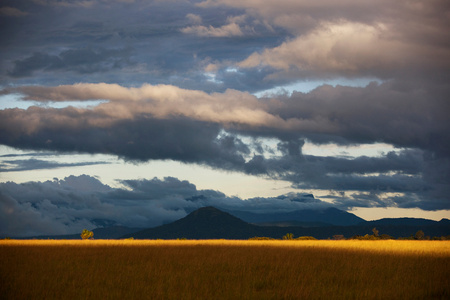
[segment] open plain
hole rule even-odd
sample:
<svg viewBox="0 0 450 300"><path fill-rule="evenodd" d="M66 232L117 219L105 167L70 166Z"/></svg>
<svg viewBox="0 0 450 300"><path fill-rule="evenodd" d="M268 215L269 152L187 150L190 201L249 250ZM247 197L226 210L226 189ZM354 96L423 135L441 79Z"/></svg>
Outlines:
<svg viewBox="0 0 450 300"><path fill-rule="evenodd" d="M333 241L329 240L311 241L279 241L194 240L20 240L1 240L0 245L0 293L3 299L450 299L450 241Z"/></svg>

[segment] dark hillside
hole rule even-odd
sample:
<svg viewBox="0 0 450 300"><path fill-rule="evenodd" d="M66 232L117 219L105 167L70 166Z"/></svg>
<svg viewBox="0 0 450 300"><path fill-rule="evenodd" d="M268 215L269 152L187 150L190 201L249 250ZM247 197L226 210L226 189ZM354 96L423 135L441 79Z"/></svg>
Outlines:
<svg viewBox="0 0 450 300"><path fill-rule="evenodd" d="M194 239L246 239L259 233L259 227L247 223L238 218L233 216L229 213L223 212L213 207L203 207L191 213L185 217L172 223L153 228L146 229L135 233L131 235L135 238L152 239L156 238L169 239L183 238Z"/></svg>
<svg viewBox="0 0 450 300"><path fill-rule="evenodd" d="M212 207L203 207L191 213L185 217L172 223L153 228L146 229L123 237L133 237L139 239L174 239L178 238L197 239L246 239L257 236L262 237L270 237L280 239L287 233L293 233L294 237L307 236L311 236L321 239L331 238L335 235L343 235L348 238L357 235L361 235L372 234L373 224L367 224L347 226L302 227L296 226L289 227L271 226L259 226L248 223L228 213ZM435 222L430 225L423 226L382 224L376 226L380 234L387 234L394 237L408 237L415 234L419 230L423 230L427 236L437 236L448 235L450 232L450 226L449 222Z"/></svg>
<svg viewBox="0 0 450 300"><path fill-rule="evenodd" d="M292 224L303 224L307 227L320 226L345 226L356 225L365 222L365 220L351 213L331 207L321 210L317 210L308 209L282 213L255 213L244 211L227 211L233 215L236 216L249 223L259 224L260 223L264 224L271 223L284 223L288 222Z"/></svg>

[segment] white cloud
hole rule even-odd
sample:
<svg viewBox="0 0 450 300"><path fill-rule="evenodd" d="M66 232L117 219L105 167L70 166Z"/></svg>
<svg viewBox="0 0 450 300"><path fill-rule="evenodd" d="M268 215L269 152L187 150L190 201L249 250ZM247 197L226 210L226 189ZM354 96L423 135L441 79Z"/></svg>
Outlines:
<svg viewBox="0 0 450 300"><path fill-rule="evenodd" d="M197 25L187 27L182 29L181 28L181 32L188 34L193 34L204 37L226 37L243 36L245 31L250 31L250 28L246 27L242 28L240 24L244 23L247 16L246 15L232 16L227 17L227 24L219 27L199 25L202 23L202 19L200 16L193 14L189 14L186 16L190 21L190 22Z"/></svg>
<svg viewBox="0 0 450 300"><path fill-rule="evenodd" d="M13 7L9 7L5 6L7 7L1 7L0 10L0 15L8 16L13 17L20 17L28 15L28 12L25 12Z"/></svg>
<svg viewBox="0 0 450 300"><path fill-rule="evenodd" d="M341 77L374 76L381 78L392 78L413 74L425 76L438 76L450 67L450 55L448 49L449 31L450 21L448 17L449 7L448 2L440 0L431 2L400 0L395 2L389 1L360 1L356 0L330 1L286 0L282 1L244 0L207 0L198 5L207 8L224 6L246 10L245 14L269 28L282 28L290 32L293 37L287 39L279 46L256 51L238 64L244 68L263 66L268 66L281 71L266 77L284 79Z"/></svg>
<svg viewBox="0 0 450 300"><path fill-rule="evenodd" d="M243 36L244 34L241 29L239 25L235 23L230 23L217 28L212 26L206 26L200 25L187 27L180 30L184 33L189 34L195 34L199 36L208 37L224 37Z"/></svg>
<svg viewBox="0 0 450 300"><path fill-rule="evenodd" d="M250 124L256 126L268 124L277 127L284 127L288 125L283 120L264 111L263 107L256 97L248 93L234 90L228 90L224 93L216 93L210 94L200 91L183 89L168 85L144 85L139 88L128 88L115 84L99 83L101 84L78 84L53 87L31 86L14 89L26 94L25 98L40 101L79 101L95 99L109 100L110 102L100 104L91 110L95 113L85 115L89 119L84 120L58 114L52 118L53 122L74 126L86 122L94 126L106 126L118 120L133 119L136 115L149 114L157 118L169 118L175 116L183 116L202 121L217 122L225 124L232 123ZM26 130L36 130L40 127L38 119L42 121L43 112L36 110L35 117L28 119L30 127ZM83 113L83 109L71 108L79 113ZM50 109L46 112L52 113Z"/></svg>
<svg viewBox="0 0 450 300"><path fill-rule="evenodd" d="M260 53L256 52L237 64L242 68L249 68L267 66L287 72L292 71L307 71L318 74L331 74L353 76L358 75L363 76L372 75L382 77L386 74L391 74L399 70L416 65L427 64L427 57L433 57L444 54L435 49L431 49L423 45L414 45L393 39L389 34L390 30L386 24L369 25L349 22L339 22L337 23L327 23L308 34L300 36L286 42L275 48L267 49ZM420 62L416 61L419 55L423 55L424 59Z"/></svg>
<svg viewBox="0 0 450 300"><path fill-rule="evenodd" d="M202 19L201 16L193 14L187 14L186 17L191 23L196 24L200 24L202 23Z"/></svg>

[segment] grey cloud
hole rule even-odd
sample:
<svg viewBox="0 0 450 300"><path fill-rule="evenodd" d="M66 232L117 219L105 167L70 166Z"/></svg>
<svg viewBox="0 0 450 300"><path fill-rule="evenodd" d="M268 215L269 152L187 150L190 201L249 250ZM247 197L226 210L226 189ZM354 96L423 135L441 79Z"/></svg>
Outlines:
<svg viewBox="0 0 450 300"><path fill-rule="evenodd" d="M266 158L262 155L256 155L244 165L245 173L264 175L279 180L283 180L292 182L293 187L300 189L316 189L347 193L341 197L331 197L347 209L352 203L356 206L384 206L413 207L431 210L448 208L448 199L449 185L445 183L447 163L445 159L427 159L428 152L416 150L406 150L396 153L391 152L379 157L361 157L353 158L319 157L304 154L293 145L298 145L296 141L290 145L290 152L286 143L280 143L286 153L283 157ZM364 205L366 192L377 196L380 202L367 201ZM432 169L437 165L441 165L441 169ZM386 193L392 193L397 195L385 196Z"/></svg>
<svg viewBox="0 0 450 300"><path fill-rule="evenodd" d="M13 77L18 77L31 76L36 71L56 71L61 70L74 72L82 74L88 74L98 72L104 72L125 67L126 66L135 64L130 59L131 49L98 49L94 50L89 48L81 49L67 50L62 52L58 55L52 55L36 52L31 56L14 62L14 68L8 74Z"/></svg>
<svg viewBox="0 0 450 300"><path fill-rule="evenodd" d="M317 200L312 200L310 195L292 194L276 198L257 198L245 200L234 197L228 197L219 192L210 190L197 190L195 186L188 182L172 178L145 180L128 180L121 182L126 185L128 189L114 189L102 184L98 179L85 175L77 177L73 176L60 180L41 182L30 182L22 184L9 183L0 183L0 235L23 236L51 234L64 234L81 232L83 228L95 228L98 220L108 224L123 225L133 227L148 227L155 226L184 217L188 212L200 207L212 205L224 209L234 209L246 211L286 211L304 208L318 208L330 205Z"/></svg>
<svg viewBox="0 0 450 300"><path fill-rule="evenodd" d="M1 139L0 143L14 145L20 147L39 149L49 149L66 152L72 152L114 154L127 160L142 161L153 159L171 159L185 162L198 163L206 163L210 165L225 168L235 168L245 162L241 153L248 152L247 148L239 139L232 137L222 137L218 138L221 128L215 124L204 122L191 121L187 119L163 120L148 118L139 118L132 121L121 121L110 127L104 128L77 127L67 128L49 126L32 134L23 136L21 132L10 132ZM75 113L72 117L83 117L70 110L66 113ZM65 109L59 112L64 113Z"/></svg>
<svg viewBox="0 0 450 300"><path fill-rule="evenodd" d="M260 136L273 137L282 140L305 137L316 143L337 142L351 144L383 142L402 148L417 148L431 151L441 156L448 156L450 127L446 113L450 108L447 97L450 92L446 85L399 81L393 80L382 84L372 83L366 87L322 86L308 93L294 93L290 96L277 96L259 99L247 93L229 90L224 93L209 94L193 90L185 90L172 86L158 86L144 85L139 88L128 88L117 85L99 84L79 84L54 87L28 86L6 89L10 93L22 93L24 99L43 101L59 101L105 99L111 101L99 105L91 110L83 110L68 108L63 110L31 108L26 111L20 110L6 110L1 112L4 120L1 128L12 133L20 129L36 131L42 126L49 128L54 127L61 129L68 126L106 126L118 121L133 118L137 121L141 120L139 116L157 116L168 119L176 115L199 121L206 121L227 129L255 137ZM27 120L32 116L35 123L33 129ZM6 121L16 125L12 128L8 128ZM196 105L200 105L203 109L197 112ZM57 118L51 118L54 114Z"/></svg>
<svg viewBox="0 0 450 300"><path fill-rule="evenodd" d="M424 171L424 152L419 150L404 150L397 153L395 152L389 152L383 156L379 157L372 157L362 156L354 158L322 157L307 156L307 160L311 162L315 162L326 165L327 170L332 173L347 174L385 173L392 171L396 171L407 174L418 174Z"/></svg>
<svg viewBox="0 0 450 300"><path fill-rule="evenodd" d="M86 9L90 9L93 5L97 4L106 3L118 3L131 4L135 2L135 0L31 0L35 3L39 5L45 6L68 7L81 7Z"/></svg>
<svg viewBox="0 0 450 300"><path fill-rule="evenodd" d="M397 201L390 201L390 199L380 199L380 193L375 191L370 191L372 192L364 193L358 192L354 194L348 195L344 193L339 195L335 193L328 196L327 198L335 203L340 206L350 209L354 207L391 207L403 202L406 198L411 199L411 193L406 197L394 197Z"/></svg>
<svg viewBox="0 0 450 300"><path fill-rule="evenodd" d="M91 7L75 5L83 2L70 2L72 6L37 5L36 3L18 0L13 3L19 8L28 7L33 13L17 20L1 20L0 33L2 40L0 47L0 67L3 71L0 80L0 84L37 84L41 83L57 85L76 82L106 82L138 85L148 82L155 84L173 84L181 87L211 91L223 91L231 87L235 88L242 87L246 90L256 90L252 86L257 80L240 82L232 79L219 83L210 81L204 75L202 60L210 59L217 61L244 60L253 49L268 45L275 46L283 40L278 31L274 32L264 31L264 26L256 29L258 34L249 39L240 37L211 40L207 38L183 34L181 29L191 25L185 14L192 13L201 17L206 27L219 28L228 22L227 18L239 15L235 9L201 9L188 2L178 2L174 8L174 2L162 1L139 1L135 3L126 3L107 1L91 1ZM255 26L251 18L242 27ZM52 5L57 2L45 2ZM230 21L238 22L231 18Z"/></svg>
<svg viewBox="0 0 450 300"><path fill-rule="evenodd" d="M271 102L268 111L274 114L280 115L283 119L293 119L306 120L313 126L304 133L311 139L319 142L321 134L325 134L329 137L335 136L347 139L348 142L359 143L386 142L399 147L415 147L432 151L448 156L450 127L445 112L449 111L450 107L446 98L450 93L448 87L440 86L440 92L436 93L434 87L419 83L413 84L406 84L399 88L397 80L380 84L373 83L363 88L322 86L309 93L295 93L290 97Z"/></svg>
<svg viewBox="0 0 450 300"><path fill-rule="evenodd" d="M8 154L0 155L1 158L8 158L25 157L38 157L53 156L58 154L55 152L31 152L29 153L12 153Z"/></svg>
<svg viewBox="0 0 450 300"><path fill-rule="evenodd" d="M20 84L45 82L57 85L72 82L113 82L135 85L144 82L174 84L181 87L211 91L223 91L228 88L250 91L266 90L276 85L306 79L336 76L379 76L385 78L401 77L436 78L445 79L448 75L448 17L449 5L444 1L435 1L431 4L417 3L413 6L409 1L364 3L360 1L328 2L318 5L305 1L286 2L272 1L226 1L208 2L201 5L187 1L138 1L127 3L119 1L41 1L39 6L34 2L14 1L14 7L22 9L28 5L34 14L7 21L0 29L2 38L1 69L10 71L10 76L4 73L3 83L8 83L11 79ZM278 70L274 60L263 59L264 63L257 68L241 69L241 74L226 72L229 66L244 61L254 53L262 53L293 42L332 24L338 26L340 22L363 25L369 35L377 28L389 28L380 35L382 42L368 42L360 31L361 39L356 40L354 35L348 34L360 49L353 54L351 44L338 40L327 57L332 57L337 65L353 64L356 68L320 69L318 65L328 61L325 56L302 70ZM77 50L80 44L87 44L89 49L125 49L129 46L133 47L132 64L118 58L96 64L75 60L66 66L59 67L58 55L68 49ZM216 29L227 24L233 24L252 29L252 36L244 39L240 37L213 40L184 34L179 30L193 25L185 15L201 17L203 27ZM217 82L208 81L200 62L207 59L217 63ZM42 73L40 78L22 77L32 74L32 70L46 68L55 67L66 76ZM311 52L310 47L308 51L293 50L298 55L304 56ZM282 60L289 65L294 57L288 56ZM320 51L314 51L316 57L320 57ZM97 71L103 71L102 77L98 77ZM91 4L88 8L80 4ZM397 47L402 43L408 47Z"/></svg>
<svg viewBox="0 0 450 300"><path fill-rule="evenodd" d="M402 202L400 195L392 204L432 209L448 207L450 158L449 91L449 3L444 0L429 2L391 1L324 1L321 5L307 1L220 0L201 3L185 1L47 1L31 2L18 0L5 2L6 6L32 12L19 18L0 18L0 83L5 88L0 94L19 93L25 98L41 101L104 99L108 101L90 110L74 108L58 109L31 107L27 110L0 110L0 143L20 148L89 153L108 153L130 160L170 159L286 180L298 187L361 191L364 187L388 204L376 191L394 190L417 200ZM322 86L309 93L296 93L257 99L248 93L226 89L253 92L296 81L347 76L351 78L368 75L386 79L384 83L364 87ZM368 144L382 142L408 150L396 154L391 153L375 158L323 158L302 154L301 144L304 139L323 146L330 142L346 145ZM184 27L200 25L217 29L227 24L237 24L242 28L251 29L244 38L237 36L211 39L182 33ZM280 141L278 149L270 150L265 144L265 137ZM123 85L87 84L73 85L74 82L114 83ZM355 194L355 203L366 201L361 194ZM193 24L189 14L202 24ZM132 97L140 93L139 102Z"/></svg>
<svg viewBox="0 0 450 300"><path fill-rule="evenodd" d="M9 17L22 17L28 15L28 12L22 11L14 7L5 6L0 8L0 15L1 15Z"/></svg>
<svg viewBox="0 0 450 300"><path fill-rule="evenodd" d="M433 196L432 194L420 195L411 192L407 192L395 195L391 195L389 198L384 197L383 193L379 191L371 191L369 192L359 192L352 194L347 193L340 195L332 194L327 198L332 201L336 205L344 209L351 209L355 207L385 207L383 208L395 207L407 209L414 208L420 208L426 210L434 210L438 207L447 207L446 204L448 200Z"/></svg>
<svg viewBox="0 0 450 300"><path fill-rule="evenodd" d="M99 224L120 225L135 227L148 227L160 225L183 217L191 211L204 206L213 206L226 210L249 211L259 213L280 211L284 212L302 209L317 209L333 206L349 209L355 207L383 207L396 206L404 208L419 207L431 203L430 208L443 204L435 200L424 202L412 192L385 198L379 191L335 194L325 197L334 202L332 204L322 201L309 194L297 194L293 193L277 197L242 199L235 197L229 197L218 191L208 190L199 190L191 183L174 178L143 180L125 180L121 182L127 188L111 188L93 177L84 175L80 176L70 176L63 179L43 182L31 182L20 184L9 182L0 184L0 235L21 236L78 233L84 228L96 228Z"/></svg>
<svg viewBox="0 0 450 300"><path fill-rule="evenodd" d="M74 167L105 164L107 163L103 162L91 162L69 163L62 163L54 161L43 160L35 159L19 160L0 160L0 172L13 172L34 170L47 169L53 169L67 167Z"/></svg>
<svg viewBox="0 0 450 300"><path fill-rule="evenodd" d="M434 209L448 207L448 183L445 179L449 169L449 126L446 113L449 109L445 95L448 88L437 85L436 89L426 84L414 85L394 81L381 84L374 83L364 88L322 86L311 92L261 99L236 91L212 94L195 91L182 90L171 86L144 86L133 90L116 85L77 85L56 87L23 87L17 90L34 99L77 100L104 98L111 100L92 109L80 109L70 108L58 109L31 107L27 110L14 109L0 111L0 143L14 147L56 151L112 154L128 160L141 161L156 159L170 159L188 163L204 164L214 168L238 171L249 174L290 181L297 188L345 191L366 191L413 193L422 200L413 205L431 208L426 204L427 198L433 199ZM338 142L344 145L384 142L406 150L388 153L376 158L362 157L355 158L319 157L303 154L302 149L304 138L319 144ZM276 154L261 145L268 136L279 141ZM201 105L202 111L192 110L193 104ZM217 113L216 105L220 105L220 114Z"/></svg>
<svg viewBox="0 0 450 300"><path fill-rule="evenodd" d="M275 78L289 82L307 78L313 79L345 76L351 78L362 76L374 76L385 79L398 78L419 78L426 79L430 77L443 79L448 78L450 37L447 29L450 24L447 16L450 9L448 2L440 0L430 3L423 1L412 3L408 0L398 1L394 4L389 1L366 2L356 1L325 1L318 5L309 1L246 1L224 0L222 1L206 1L198 5L204 8L232 8L244 10L246 14L274 28L285 28L290 34L284 35L284 41L273 47L267 45L255 51L244 60L235 60L241 69L253 68L269 67L274 68L267 79Z"/></svg>
<svg viewBox="0 0 450 300"><path fill-rule="evenodd" d="M124 180L120 182L127 188L112 188L101 183L98 179L84 175L79 177L71 176L64 179L44 182L32 182L21 184L11 183L0 183L0 234L7 235L65 234L78 232L83 228L93 228L99 225L98 220L105 224L135 227L147 227L160 225L185 216L188 212L200 207L212 205L224 209L256 212L291 211L304 208L321 208L329 206L330 204L304 194L291 194L273 198L254 198L243 200L236 197L228 197L218 191L206 190L199 190L191 183L172 178L145 180ZM447 200L437 198L423 199L430 195L417 192L423 184L419 177L409 180L407 176L358 177L354 175L333 178L335 186L342 189L352 189L340 195L333 191L328 198L333 201L335 206L347 209L354 207L387 207L394 206L406 208L417 207L424 209L448 208ZM377 185L382 186L391 185L394 196L386 197L382 195L385 190L373 187ZM393 181L401 185L405 192L401 193L392 185ZM295 161L289 161L285 166L292 166ZM293 167L285 169L290 172ZM305 167L301 163L296 166ZM369 192L362 191L373 189Z"/></svg>

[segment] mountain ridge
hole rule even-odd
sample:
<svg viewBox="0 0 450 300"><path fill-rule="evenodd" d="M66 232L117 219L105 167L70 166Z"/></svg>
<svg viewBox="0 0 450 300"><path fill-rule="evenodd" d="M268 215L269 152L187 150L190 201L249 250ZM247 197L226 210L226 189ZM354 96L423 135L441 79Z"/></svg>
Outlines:
<svg viewBox="0 0 450 300"><path fill-rule="evenodd" d="M370 221L366 221L350 213L339 214L349 217L350 222L354 222L360 219L364 221L353 225L339 226L317 221L309 222L290 220L284 222L282 218L291 219L293 212L279 216L278 220L258 223L251 223L227 211L210 206L206 206L193 211L181 219L155 227L147 228L132 228L121 226L106 227L93 229L95 239L116 239L132 237L146 239L174 239L178 238L201 239L246 239L256 236L264 236L276 238L280 238L287 233L292 233L296 236L313 236L319 239L330 238L334 235L343 235L347 237L358 235L372 234L372 230L375 226L381 234L387 234L394 237L407 237L415 234L419 230L423 230L427 236L445 236L450 234L450 220L444 219L439 221L417 218L386 218ZM61 235L45 235L17 238L22 239L32 238L39 239L80 239L80 233ZM264 219L264 214L248 213L243 217L259 217ZM331 212L340 211L334 208ZM302 215L310 211L303 211ZM296 219L302 219L298 215Z"/></svg>
<svg viewBox="0 0 450 300"><path fill-rule="evenodd" d="M133 237L137 239L175 239L179 238L194 239L246 239L257 236L263 237L281 238L287 233L293 233L295 237L304 236L312 236L319 239L326 239L331 238L335 235L342 235L346 237L351 237L357 235L361 235L372 234L373 224L369 223L365 223L362 225L340 226L310 227L305 227L293 226L289 227L269 226L260 226L248 223L237 217L213 207L202 207L183 218L168 224L142 230L122 237L123 238ZM380 234L386 234L395 237L408 237L415 234L419 230L424 230L426 235L435 236L441 236L450 234L450 222L440 223L436 221L436 223L424 226L410 225L384 225L376 226Z"/></svg>
<svg viewBox="0 0 450 300"><path fill-rule="evenodd" d="M320 226L346 226L355 225L367 221L351 213L333 207L329 207L324 209L306 209L287 212L265 213L257 213L245 211L233 210L224 210L241 219L249 223L255 224L266 223L277 223L290 222L293 224L298 223L302 223L308 227Z"/></svg>

